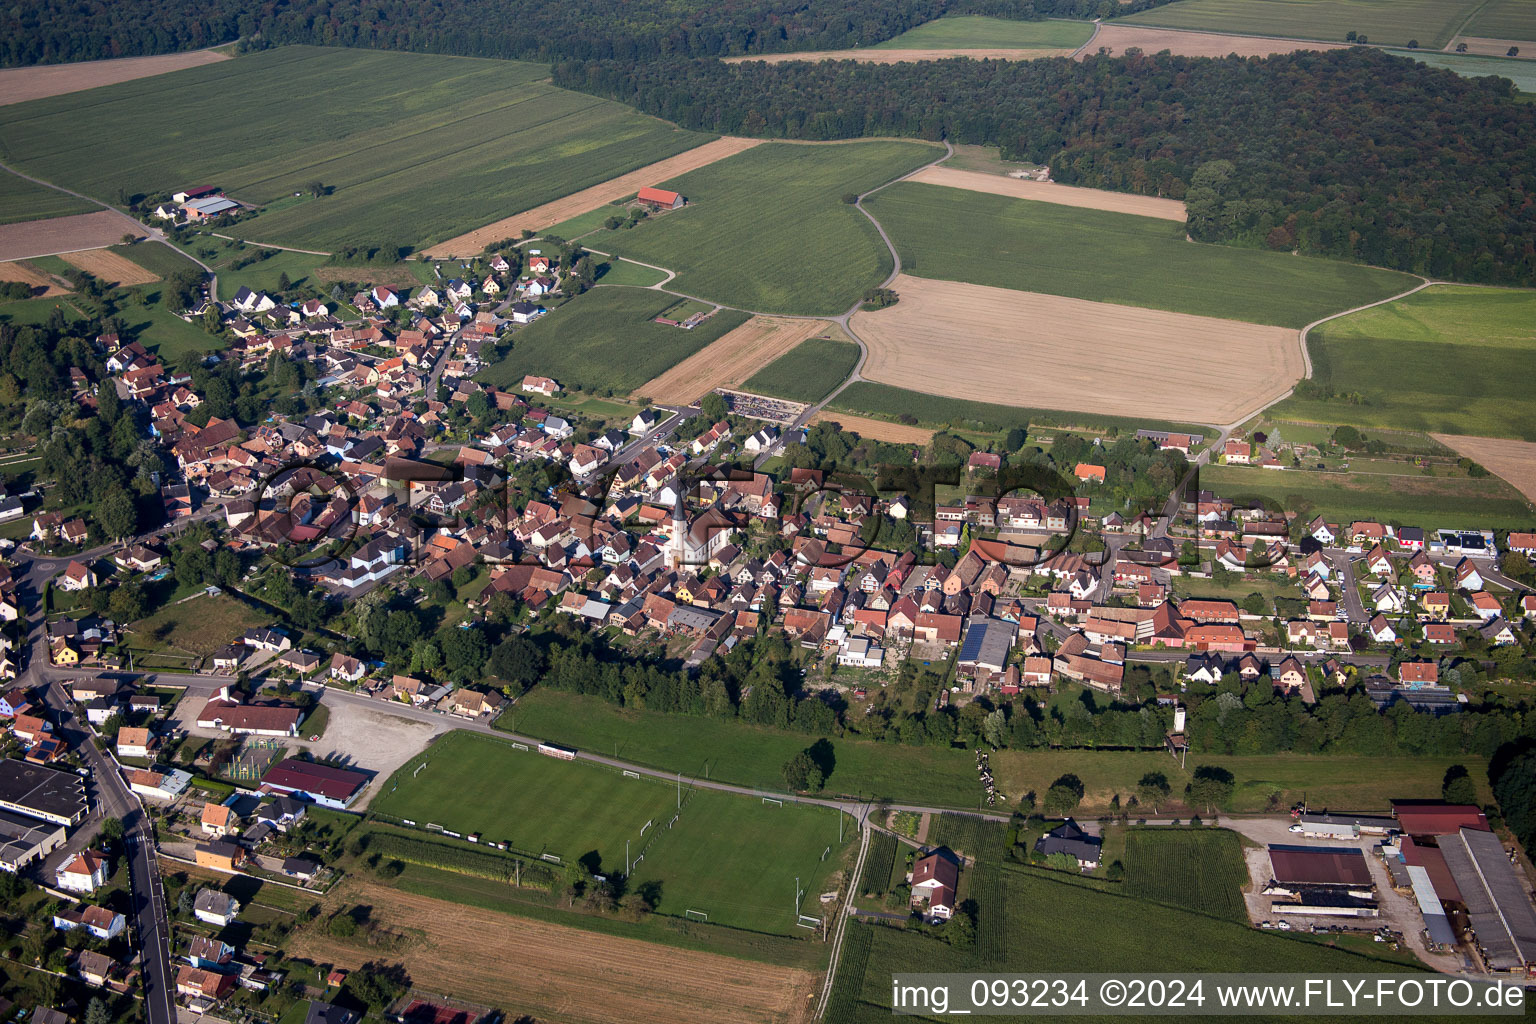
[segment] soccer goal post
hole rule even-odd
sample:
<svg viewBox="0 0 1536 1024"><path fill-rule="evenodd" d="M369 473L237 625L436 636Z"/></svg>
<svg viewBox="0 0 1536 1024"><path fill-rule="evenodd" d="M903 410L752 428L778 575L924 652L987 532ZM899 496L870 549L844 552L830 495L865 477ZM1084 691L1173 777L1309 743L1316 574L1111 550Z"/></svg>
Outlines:
<svg viewBox="0 0 1536 1024"><path fill-rule="evenodd" d="M762 804L770 804L781 807L783 806L783 801L780 799L768 797L762 797Z"/></svg>
<svg viewBox="0 0 1536 1024"><path fill-rule="evenodd" d="M707 922L708 918L707 912L691 909L687 909L685 912L685 918L701 920Z"/></svg>

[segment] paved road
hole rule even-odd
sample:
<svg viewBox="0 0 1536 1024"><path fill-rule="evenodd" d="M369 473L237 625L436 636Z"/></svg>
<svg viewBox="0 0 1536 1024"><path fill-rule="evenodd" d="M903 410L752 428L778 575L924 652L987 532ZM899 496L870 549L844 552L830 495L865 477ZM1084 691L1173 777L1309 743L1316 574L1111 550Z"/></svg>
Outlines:
<svg viewBox="0 0 1536 1024"><path fill-rule="evenodd" d="M1348 622L1363 627L1373 617L1365 608L1357 587L1353 561L1350 553L1343 549L1330 548L1324 550L1324 554L1336 572L1338 584L1342 592L1342 598Z"/></svg>

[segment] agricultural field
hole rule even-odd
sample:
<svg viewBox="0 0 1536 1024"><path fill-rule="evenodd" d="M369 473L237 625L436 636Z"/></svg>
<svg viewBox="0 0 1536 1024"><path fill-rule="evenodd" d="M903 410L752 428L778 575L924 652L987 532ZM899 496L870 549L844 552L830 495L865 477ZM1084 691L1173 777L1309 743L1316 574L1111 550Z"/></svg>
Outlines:
<svg viewBox="0 0 1536 1024"><path fill-rule="evenodd" d="M647 397L653 402L670 405L689 405L715 388L739 385L780 356L799 346L810 336L831 327L827 321L754 317L636 390L634 395Z"/></svg>
<svg viewBox="0 0 1536 1024"><path fill-rule="evenodd" d="M596 699L535 688L497 721L499 727L660 769L772 790L782 790L781 765L807 744L803 734L708 719L616 708ZM1202 756L1198 763L1225 766L1238 780L1232 811L1259 811L1286 806L1307 794L1319 805L1384 808L1390 798L1435 797L1447 766L1464 762L1477 778L1480 770L1465 758L1375 757L1282 754L1263 756ZM964 751L845 739L834 741L835 766L827 779L827 792L973 810L980 796L972 753ZM1128 796L1146 771L1163 771L1179 793L1190 777L1172 766L1164 751L1001 751L992 754L993 772L1004 794L1044 793L1063 772L1077 774L1087 790L1079 814L1109 808L1114 795Z"/></svg>
<svg viewBox="0 0 1536 1024"><path fill-rule="evenodd" d="M859 354L858 346L852 343L825 338L810 338L777 358L748 379L744 386L744 390L808 404L818 402L847 377L857 363Z"/></svg>
<svg viewBox="0 0 1536 1024"><path fill-rule="evenodd" d="M721 138L540 206L500 220L434 246L426 255L434 257L469 256L477 255L489 244L504 239L518 237L523 230L540 231L589 213L602 213L594 227L619 210L606 208L627 196L632 196L642 187L689 172L759 144L759 140L739 138Z"/></svg>
<svg viewBox="0 0 1536 1024"><path fill-rule="evenodd" d="M934 429L823 410L813 415L810 421L811 425L824 422L834 423L842 429L865 439L900 444L926 445L932 441Z"/></svg>
<svg viewBox="0 0 1536 1024"><path fill-rule="evenodd" d="M1298 335L1289 329L993 287L901 276L891 285L902 300L882 310L856 313L850 324L870 349L861 377L895 386L916 381L947 396L985 402L1027 401L1035 406L1111 416L1126 408L1140 408L1149 415L1217 424L1237 422L1285 394L1305 371Z"/></svg>
<svg viewBox="0 0 1536 1024"><path fill-rule="evenodd" d="M36 184L9 172L0 171L0 224L6 224L93 212L98 209L95 205L62 192ZM9 73L0 70L0 76Z"/></svg>
<svg viewBox="0 0 1536 1024"><path fill-rule="evenodd" d="M1177 56L1207 57L1242 56L1267 56L1304 50L1322 50L1340 48L1346 44L1313 43L1265 37L1156 28L1116 21L1103 24L1094 39L1093 52L1104 46L1111 55L1122 55L1129 47L1138 47L1147 53L1156 53L1166 50Z"/></svg>
<svg viewBox="0 0 1536 1024"><path fill-rule="evenodd" d="M1451 53L1401 50L1393 52L1398 55L1411 58L1432 67L1447 69L1467 78L1497 76L1511 80L1517 89L1525 93L1536 93L1536 61L1524 58L1510 58ZM1531 44L1531 52L1536 55L1536 44ZM1501 55L1506 51L1506 47L1498 51Z"/></svg>
<svg viewBox="0 0 1536 1024"><path fill-rule="evenodd" d="M598 266L596 283L612 286L627 286L649 288L666 280L666 273L630 261L619 259L613 259Z"/></svg>
<svg viewBox="0 0 1536 1024"><path fill-rule="evenodd" d="M27 284L33 288L33 295L40 298L51 297L66 293L70 289L62 285L48 273L25 261L0 262L0 282L17 282Z"/></svg>
<svg viewBox="0 0 1536 1024"><path fill-rule="evenodd" d="M678 301L675 296L651 290L624 288L597 288L568 302L515 333L511 352L501 361L480 374L479 380L499 386L513 385L528 373L552 377L567 389L627 394L746 322L746 314L724 309L690 330L653 322L654 317Z"/></svg>
<svg viewBox="0 0 1536 1024"><path fill-rule="evenodd" d="M137 57L0 69L0 105L12 104L111 85L229 59L227 55L211 49Z"/></svg>
<svg viewBox="0 0 1536 1024"><path fill-rule="evenodd" d="M1528 0L1490 0L1479 8L1471 20L1461 29L1464 37L1506 40L1536 41L1536 6Z"/></svg>
<svg viewBox="0 0 1536 1024"><path fill-rule="evenodd" d="M1305 498L1317 512L1344 520L1369 519L1426 527L1503 528L1520 527L1532 521L1530 505L1511 485L1495 476L1476 478L1442 471L1431 477L1415 471L1398 474L1287 470L1278 472L1248 466L1203 466L1200 484L1236 501L1260 496L1287 507L1294 497Z"/></svg>
<svg viewBox="0 0 1536 1024"><path fill-rule="evenodd" d="M661 184L684 195L690 206L604 237L600 249L678 272L672 289L754 312L820 316L841 314L856 302L867 288L879 285L891 270L889 255L873 225L856 209L841 200L846 195L866 192L937 157L941 152L931 145L907 142L858 142L831 144L768 143Z"/></svg>
<svg viewBox="0 0 1536 1024"><path fill-rule="evenodd" d="M510 1006L539 1018L586 1024L627 1024L639 1020L716 1020L732 1024L767 1024L788 1019L802 1009L816 979L810 971L691 950L525 917L509 919L505 913L350 879L327 895L324 906L329 912L356 905L370 906L383 928L411 937L387 957L404 965L416 986L493 1006ZM351 969L378 958L378 951L364 944L336 939L317 923L297 931L284 952Z"/></svg>
<svg viewBox="0 0 1536 1024"><path fill-rule="evenodd" d="M822 807L769 803L753 798L670 785L651 778L630 778L591 763L558 761L479 735L455 731L404 765L372 804L376 813L502 841L527 854L556 854L564 863L581 862L591 873L623 873L627 856L633 857L632 884L657 893L657 912L681 918L694 909L712 923L771 933L795 934L794 878L798 875L809 897L802 912L815 915L817 886L840 865L843 845L854 833L845 820L840 842L838 814Z"/></svg>
<svg viewBox="0 0 1536 1024"><path fill-rule="evenodd" d="M1426 288L1406 298L1326 323L1308 335L1314 383L1333 398L1292 397L1272 410L1277 417L1361 426L1513 438L1536 442L1536 413L1524 382L1536 374L1536 291L1442 285Z"/></svg>
<svg viewBox="0 0 1536 1024"><path fill-rule="evenodd" d="M980 16L948 16L924 23L902 34L874 45L876 50L951 49L959 50L1015 48L1024 49L1076 49L1094 35L1092 23L1059 20L1022 21Z"/></svg>
<svg viewBox="0 0 1536 1024"><path fill-rule="evenodd" d="M99 209L95 212L53 217L42 221L26 220L0 224L0 261L35 258L55 254L110 246L120 242L127 233L142 237L146 233L141 225L119 212Z"/></svg>
<svg viewBox="0 0 1536 1024"><path fill-rule="evenodd" d="M119 253L108 249L95 249L66 254L62 257L66 263L92 275L104 283L120 287L129 287L153 282L159 279L158 275Z"/></svg>
<svg viewBox="0 0 1536 1024"><path fill-rule="evenodd" d="M947 164L925 168L910 177L909 181L1071 206L1170 220L1182 224L1188 219L1183 201L1065 185L1058 183L1016 178L996 173L985 173L952 167Z"/></svg>
<svg viewBox="0 0 1536 1024"><path fill-rule="evenodd" d="M910 416L925 425L1002 433L1015 426L1070 427L1101 431L1132 431L1141 428L1203 433L1198 425L1119 416L1065 414L1059 411L1025 408L984 402L968 401L866 381L856 381L842 392L834 403L835 409L890 418Z"/></svg>
<svg viewBox="0 0 1536 1024"><path fill-rule="evenodd" d="M1344 40L1350 31L1366 36L1371 43L1402 46L1416 40L1420 47L1436 49L1446 44L1454 33L1482 4L1482 0L1289 0L1280 4L1271 0L1184 0L1120 19L1123 23L1187 29L1204 29L1250 35L1269 35L1309 39Z"/></svg>
<svg viewBox="0 0 1536 1024"><path fill-rule="evenodd" d="M235 198L261 205L283 200L282 206L235 226L230 234L325 251L365 243L431 244L706 143L710 136L681 131L619 105L543 85L548 68L526 63L393 52L294 46L95 90L0 108L0 129L15 167L90 195L115 198L119 189L142 194L170 192L190 182L218 184ZM218 110L218 117L188 120L182 113L192 107ZM318 180L332 192L320 198L309 198L308 185ZM269 103L273 81L283 82L284 104ZM83 134L77 126L87 116L95 129ZM112 152L111 161L91 158L100 152Z"/></svg>
<svg viewBox="0 0 1536 1024"><path fill-rule="evenodd" d="M1418 281L1409 275L1340 262L1188 242L1182 226L1156 219L1058 205L904 181L880 192L865 204L893 238L907 275L1015 289L1297 329L1323 316L1405 291Z"/></svg>
<svg viewBox="0 0 1536 1024"><path fill-rule="evenodd" d="M1243 923L1248 921L1242 890L1249 880L1238 833L1225 829L1132 828L1125 835L1125 887L1128 894Z"/></svg>
<svg viewBox="0 0 1536 1024"><path fill-rule="evenodd" d="M160 243L149 244L140 242L130 245L116 245L109 248L111 252L123 257L143 268L157 279L164 279L184 270L194 270L201 273L201 269L174 246Z"/></svg>
<svg viewBox="0 0 1536 1024"><path fill-rule="evenodd" d="M1532 502L1536 502L1536 443L1503 439L1457 435L1435 434L1434 440L1454 450L1457 454L1471 458L1510 484Z"/></svg>

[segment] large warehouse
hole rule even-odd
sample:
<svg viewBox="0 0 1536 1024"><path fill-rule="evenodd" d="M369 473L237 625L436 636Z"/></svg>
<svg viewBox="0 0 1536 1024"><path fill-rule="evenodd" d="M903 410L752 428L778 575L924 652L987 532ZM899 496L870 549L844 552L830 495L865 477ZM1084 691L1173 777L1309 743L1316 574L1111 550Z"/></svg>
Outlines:
<svg viewBox="0 0 1536 1024"><path fill-rule="evenodd" d="M72 773L12 759L0 759L0 809L66 826L78 825L87 815L88 805L83 779Z"/></svg>
<svg viewBox="0 0 1536 1024"><path fill-rule="evenodd" d="M1536 964L1536 911L1524 885L1497 836L1486 830L1463 828L1456 833L1439 837L1440 851L1458 890L1478 946L1489 970L1522 972Z"/></svg>

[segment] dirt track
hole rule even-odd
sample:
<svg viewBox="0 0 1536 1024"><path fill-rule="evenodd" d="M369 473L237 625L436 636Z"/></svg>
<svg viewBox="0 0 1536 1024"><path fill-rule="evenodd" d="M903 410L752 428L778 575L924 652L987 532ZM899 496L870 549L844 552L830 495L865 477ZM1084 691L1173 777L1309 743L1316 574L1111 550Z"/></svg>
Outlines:
<svg viewBox="0 0 1536 1024"><path fill-rule="evenodd" d="M1460 454L1476 461L1520 491L1528 499L1536 503L1536 443L1506 439L1434 433L1429 436Z"/></svg>
<svg viewBox="0 0 1536 1024"><path fill-rule="evenodd" d="M954 397L1019 406L1225 424L1284 394L1303 374L1303 360L1296 330L975 285L902 277L891 286L901 295L898 304L881 311L856 313L851 324L870 349L869 359L860 374L867 379Z"/></svg>
<svg viewBox="0 0 1536 1024"><path fill-rule="evenodd" d="M67 254L62 257L65 261L93 275L100 280L122 286L131 286L160 280L155 274L124 256L105 249L96 249Z"/></svg>
<svg viewBox="0 0 1536 1024"><path fill-rule="evenodd" d="M807 339L832 327L827 321L758 316L753 318L634 391L633 396L648 396L652 402L668 405L689 405L717 387L738 385Z"/></svg>
<svg viewBox="0 0 1536 1024"><path fill-rule="evenodd" d="M152 76L230 59L226 55L207 50L190 52L65 64L45 65L0 70L0 105L8 105Z"/></svg>
<svg viewBox="0 0 1536 1024"><path fill-rule="evenodd" d="M619 1024L705 1020L739 1024L803 1021L816 977L809 972L612 936L437 900L367 883L345 883L326 903L371 905L375 918L392 931L422 935L422 940L385 956L403 963L417 986L549 1021ZM366 946L339 943L312 925L291 941L292 952L353 969L380 954Z"/></svg>
<svg viewBox="0 0 1536 1024"><path fill-rule="evenodd" d="M912 181L1071 206L1171 220L1183 223L1186 219L1185 206L1181 201L1014 178L1004 175L954 169L941 166L926 167L907 179Z"/></svg>
<svg viewBox="0 0 1536 1024"><path fill-rule="evenodd" d="M867 439L902 444L928 444L932 439L934 430L871 418L862 417L828 410L816 413L809 423L832 422Z"/></svg>
<svg viewBox="0 0 1536 1024"><path fill-rule="evenodd" d="M0 263L0 282L21 282L37 288L45 288L43 292L34 294L34 297L52 297L68 293L68 289L62 287L48 274L28 264L19 262Z"/></svg>
<svg viewBox="0 0 1536 1024"><path fill-rule="evenodd" d="M759 145L762 140L731 137L724 137L535 208L514 215L430 247L424 254L434 258L477 255L487 245L500 239L515 238L524 230L544 229L636 192L644 186L657 184Z"/></svg>
<svg viewBox="0 0 1536 1024"><path fill-rule="evenodd" d="M1008 60L1029 60L1038 58L1073 55L1077 48L1040 49L1004 48L977 49L963 48L914 49L869 49L780 53L726 58L723 62L761 61L771 63L802 61L852 60L865 63L884 64L930 61L957 58Z"/></svg>
<svg viewBox="0 0 1536 1024"><path fill-rule="evenodd" d="M1122 56L1128 47L1138 47L1150 55L1167 49L1177 56L1220 57L1235 54L1239 56L1266 56L1306 50L1325 50L1345 48L1347 44L1293 40L1256 36L1252 37L1167 29L1147 28L1132 25L1102 24L1097 34L1084 50L1084 56L1097 53L1100 47L1109 47L1111 56Z"/></svg>
<svg viewBox="0 0 1536 1024"><path fill-rule="evenodd" d="M134 232L140 237L145 237L144 227L126 216L110 209L93 213L0 225L0 262L108 246L119 242L125 233Z"/></svg>

